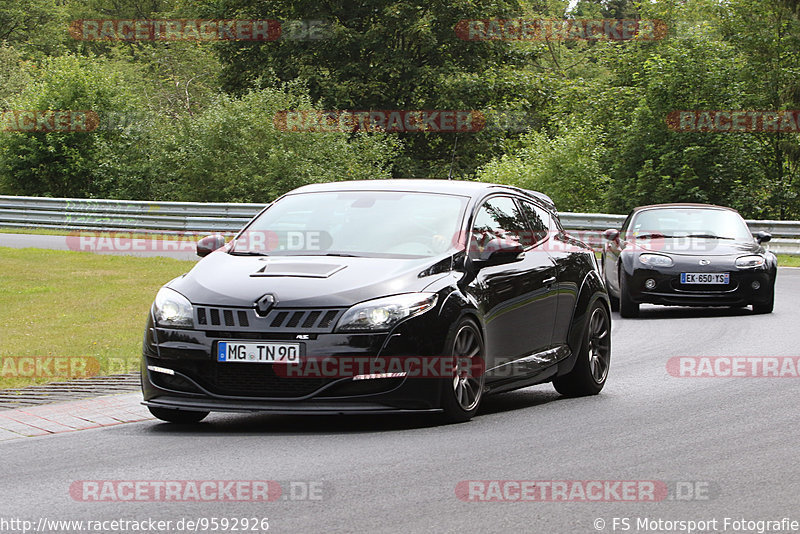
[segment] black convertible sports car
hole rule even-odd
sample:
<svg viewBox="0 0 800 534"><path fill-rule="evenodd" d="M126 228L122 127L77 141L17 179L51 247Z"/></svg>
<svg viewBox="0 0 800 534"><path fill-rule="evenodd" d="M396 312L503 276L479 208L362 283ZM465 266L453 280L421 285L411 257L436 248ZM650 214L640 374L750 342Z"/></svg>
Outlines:
<svg viewBox="0 0 800 534"><path fill-rule="evenodd" d="M765 232L751 233L742 217L734 209L704 204L663 204L638 207L630 213L620 230L610 229L603 232L606 240L601 262L612 305L619 309L621 317L634 317L638 315L640 302L664 305L753 307L754 313L771 313L773 308L777 261L775 255L765 250L761 244L770 240L772 236Z"/></svg>
<svg viewBox="0 0 800 534"><path fill-rule="evenodd" d="M198 242L198 254L205 257L187 274L172 280L158 292L145 328L141 379L145 403L157 418L175 422L196 422L212 411L262 411L276 413L330 413L440 412L448 422L466 421L475 414L484 395L551 381L560 393L572 396L597 394L604 386L610 363L610 304L592 249L565 233L547 196L515 188L484 183L434 180L378 180L308 185L282 196L260 213L227 245L221 236L208 236Z"/></svg>

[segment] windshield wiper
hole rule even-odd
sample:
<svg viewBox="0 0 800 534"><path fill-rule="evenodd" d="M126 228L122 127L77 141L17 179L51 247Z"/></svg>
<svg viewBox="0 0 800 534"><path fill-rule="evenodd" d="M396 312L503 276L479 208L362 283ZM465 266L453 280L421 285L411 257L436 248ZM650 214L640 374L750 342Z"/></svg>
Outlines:
<svg viewBox="0 0 800 534"><path fill-rule="evenodd" d="M325 256L346 257L361 257L356 255L347 253L324 253L322 254L303 254L301 255L308 256Z"/></svg>
<svg viewBox="0 0 800 534"><path fill-rule="evenodd" d="M691 238L702 238L719 239L732 240L735 238L728 237L718 236L710 234L690 234L682 237Z"/></svg>
<svg viewBox="0 0 800 534"><path fill-rule="evenodd" d="M269 256L267 253L255 251L246 250L238 251L234 249L234 250L230 252L228 253L234 255L251 256Z"/></svg>
<svg viewBox="0 0 800 534"><path fill-rule="evenodd" d="M643 239L662 238L666 238L675 237L673 236L668 236L663 234L657 233L649 233L645 234L636 235L634 239Z"/></svg>

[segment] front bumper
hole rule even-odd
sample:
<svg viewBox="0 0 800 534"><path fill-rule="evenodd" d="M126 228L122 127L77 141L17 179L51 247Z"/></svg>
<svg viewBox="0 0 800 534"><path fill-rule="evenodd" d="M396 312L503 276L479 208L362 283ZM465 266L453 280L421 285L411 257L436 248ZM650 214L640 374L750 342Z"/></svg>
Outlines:
<svg viewBox="0 0 800 534"><path fill-rule="evenodd" d="M308 414L438 412L443 381L429 378L400 377L353 380L352 376L301 376L289 377L275 371L276 364L252 363L221 363L216 361L217 344L220 340L248 342L259 341L289 341L301 343L302 358L361 360L372 361L387 357L433 356L441 353L446 333L433 314L423 314L398 325L392 332L371 334L342 334L330 332L307 335L308 339L296 340L297 335L289 333L234 332L164 328L155 325L151 315L148 320L143 347L142 370L142 388L145 406L201 411L262 412L290 414L303 413Z"/></svg>
<svg viewBox="0 0 800 534"><path fill-rule="evenodd" d="M719 265L707 267L676 265L669 268L636 268L632 274L622 273L625 277L630 299L634 302L664 305L693 306L744 306L769 302L774 288L774 274L766 269L754 270L741 270L727 266L721 269ZM729 273L730 283L726 285L699 285L680 284L682 272ZM649 280L653 280L656 284L652 289L648 289L645 284Z"/></svg>
<svg viewBox="0 0 800 534"><path fill-rule="evenodd" d="M312 401L293 403L288 402L242 401L232 401L220 399L196 399L183 397L161 396L155 399L141 403L151 407L197 411L213 411L239 413L260 412L289 415L356 415L379 414L418 413L440 413L442 408L419 408L415 409L395 407L388 402L359 402L353 401L337 402Z"/></svg>

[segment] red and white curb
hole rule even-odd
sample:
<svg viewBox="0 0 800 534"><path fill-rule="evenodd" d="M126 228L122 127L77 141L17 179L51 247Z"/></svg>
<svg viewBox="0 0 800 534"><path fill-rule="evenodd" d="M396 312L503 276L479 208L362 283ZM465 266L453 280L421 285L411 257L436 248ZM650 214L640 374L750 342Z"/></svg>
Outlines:
<svg viewBox="0 0 800 534"><path fill-rule="evenodd" d="M147 408L140 404L142 398L140 393L131 393L108 396L5 410L0 410L0 441L23 437L40 436L115 425L153 419Z"/></svg>

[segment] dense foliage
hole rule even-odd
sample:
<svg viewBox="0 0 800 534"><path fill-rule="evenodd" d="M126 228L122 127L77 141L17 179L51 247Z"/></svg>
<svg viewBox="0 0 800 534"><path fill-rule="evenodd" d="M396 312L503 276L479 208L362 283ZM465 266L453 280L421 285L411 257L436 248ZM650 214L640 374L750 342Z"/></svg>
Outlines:
<svg viewBox="0 0 800 534"><path fill-rule="evenodd" d="M630 0L580 0L577 4L554 0L396 0L321 2L291 0L0 0L0 109L7 111L0 132L0 194L214 201L266 201L300 184L318 181L396 177L425 177L496 181L550 193L561 210L623 212L638 204L675 200L729 204L753 218L800 218L800 144L797 132L678 132L667 127L668 114L682 110L800 110L800 15L793 0L668 0L641 3ZM278 19L285 31L276 41L82 41L70 36L70 22L83 19ZM472 132L284 132L272 122L279 110L308 110L478 110L490 119L487 128ZM660 40L468 41L453 30L462 19L535 19L628 18L664 20L669 32ZM93 131L7 131L8 110L92 110L100 119Z"/></svg>

